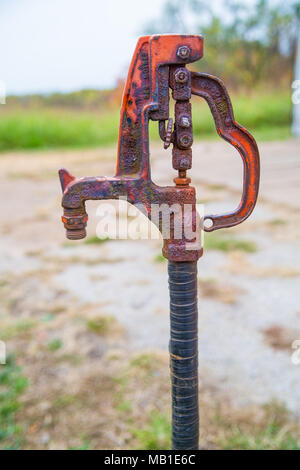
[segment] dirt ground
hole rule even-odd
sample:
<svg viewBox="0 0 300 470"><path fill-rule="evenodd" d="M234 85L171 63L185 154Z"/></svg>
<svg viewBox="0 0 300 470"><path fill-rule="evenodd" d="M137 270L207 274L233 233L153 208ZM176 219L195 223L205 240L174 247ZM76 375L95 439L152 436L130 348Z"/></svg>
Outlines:
<svg viewBox="0 0 300 470"><path fill-rule="evenodd" d="M167 264L161 259L161 240L111 240L93 244L98 217L96 213L99 202L88 203L87 210L89 214L88 241L67 242L61 220L61 193L56 170L63 165L77 176L114 174L115 154L114 148L55 152L5 154L0 157L1 208L0 251L0 299L1 339L6 341L8 353L13 353L30 383L20 399L23 405L15 418L24 428L23 448L48 449L86 448L99 449L166 448L169 444L169 378L167 349L169 336ZM207 249L199 263L199 351L201 448L239 447L239 442L231 437L237 422L247 435L251 424L258 428L270 411L265 406L286 407L291 413L288 421L300 418L300 365L292 363L292 342L300 339L300 306L299 302L300 276L300 177L299 140L260 144L262 171L260 198L255 212L247 222L222 234L205 235ZM206 213L227 211L239 203L242 178L242 166L235 152L220 142L202 142L193 149L193 168L190 173L200 202L204 204ZM172 183L171 155L156 144L151 148L153 181L163 185Z"/></svg>

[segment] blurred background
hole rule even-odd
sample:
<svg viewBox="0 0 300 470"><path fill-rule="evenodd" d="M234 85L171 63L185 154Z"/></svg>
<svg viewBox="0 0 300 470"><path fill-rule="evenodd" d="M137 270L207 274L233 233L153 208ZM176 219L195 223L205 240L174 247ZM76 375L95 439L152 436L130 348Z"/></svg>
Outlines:
<svg viewBox="0 0 300 470"><path fill-rule="evenodd" d="M170 447L170 395L168 361L169 318L167 264L161 254L161 240L100 240L96 235L98 202L86 205L90 217L87 240L72 243L65 240L60 208L61 192L56 171L63 165L77 176L114 174L120 103L128 66L139 35L158 33L198 33L204 35L204 56L192 69L217 75L224 81L231 97L236 119L256 137L262 158L262 179L259 203L252 217L241 226L205 236L205 254L199 262L199 353L201 449L300 449L299 405L300 367L293 359L300 336L299 282L300 278L299 149L300 122L299 107L291 98L300 77L299 1L154 0L145 3L137 0L101 2L94 0L2 0L0 4L1 88L6 89L6 102L0 105L0 171L2 216L0 227L0 340L7 344L7 365L0 365L0 449L166 449ZM232 149L218 138L206 102L193 100L194 164L190 174L205 212L230 210L239 203L242 183L242 165ZM163 150L156 123L151 124L151 163L154 182L172 185L171 153ZM118 215L126 218L126 203Z"/></svg>

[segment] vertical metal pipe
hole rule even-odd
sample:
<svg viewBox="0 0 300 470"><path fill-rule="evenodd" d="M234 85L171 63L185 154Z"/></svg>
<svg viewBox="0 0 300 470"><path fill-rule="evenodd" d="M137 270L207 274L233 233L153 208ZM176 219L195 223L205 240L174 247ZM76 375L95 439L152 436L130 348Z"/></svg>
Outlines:
<svg viewBox="0 0 300 470"><path fill-rule="evenodd" d="M198 396L198 321L197 298L197 262L176 262L168 261L170 300L170 314L171 332L169 348L172 390L172 449L179 450L193 450L198 449L199 442L199 419Z"/></svg>

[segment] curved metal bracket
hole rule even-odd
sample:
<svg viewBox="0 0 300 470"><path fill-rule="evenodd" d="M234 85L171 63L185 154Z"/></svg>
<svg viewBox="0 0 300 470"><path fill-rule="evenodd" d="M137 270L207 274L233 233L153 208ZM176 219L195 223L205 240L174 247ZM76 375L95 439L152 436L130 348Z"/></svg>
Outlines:
<svg viewBox="0 0 300 470"><path fill-rule="evenodd" d="M239 152L242 158L244 167L243 188L241 201L237 209L232 212L218 215L209 214L204 217L204 220L211 220L213 224L209 227L204 226L204 230L210 232L222 228L231 227L239 224L249 217L255 206L258 194L260 171L259 154L256 142L252 135L243 127L235 121L231 101L225 86L221 80L212 75L201 73L191 72L191 89L193 94L204 98L207 102L213 115L217 132L221 137L235 147Z"/></svg>

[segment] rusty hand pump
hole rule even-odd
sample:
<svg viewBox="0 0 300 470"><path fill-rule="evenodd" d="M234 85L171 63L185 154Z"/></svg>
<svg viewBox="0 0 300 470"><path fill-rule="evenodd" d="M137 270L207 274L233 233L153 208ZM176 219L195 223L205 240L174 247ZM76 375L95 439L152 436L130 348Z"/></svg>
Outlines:
<svg viewBox="0 0 300 470"><path fill-rule="evenodd" d="M187 171L192 167L192 151L193 135L190 97L194 95L204 98L210 107L218 134L236 148L240 154L244 167L243 189L240 205L233 212L220 215L205 215L203 227L206 232L234 226L244 221L252 212L257 199L259 183L259 155L256 142L249 132L235 121L230 99L222 81L211 75L189 71L185 65L201 59L203 52L203 38L197 35L171 35L144 36L139 39L132 59L123 95L121 111L116 175L112 177L88 177L77 179L64 169L59 172L63 193L62 204L64 211L62 219L67 232L67 237L72 240L84 238L86 234L87 215L84 201L91 200L126 198L131 204L145 207L146 214L150 220L155 205L172 208L175 203L184 213L186 206L191 209L188 216L179 217L180 210L170 215L170 221L166 236L161 217L157 218L156 224L162 233L164 241L163 254L168 260L170 300L171 337L169 346L172 389L172 449L198 449L199 426L198 395L197 277L197 261L203 252L198 235L200 228L196 208L195 188L191 186ZM179 173L174 179L175 186L160 187L151 181L149 158L149 119L159 122L159 133L166 149L172 143L172 165ZM175 105L175 123L169 118L170 88ZM182 236L176 236L179 223ZM211 226L204 225L207 218Z"/></svg>

